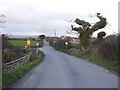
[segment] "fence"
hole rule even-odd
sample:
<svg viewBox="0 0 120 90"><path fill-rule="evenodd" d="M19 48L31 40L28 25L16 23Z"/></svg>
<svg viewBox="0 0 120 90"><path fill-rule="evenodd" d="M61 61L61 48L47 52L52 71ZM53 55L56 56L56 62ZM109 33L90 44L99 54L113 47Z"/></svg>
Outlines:
<svg viewBox="0 0 120 90"><path fill-rule="evenodd" d="M20 66L25 64L26 63L30 60L30 55L27 55L14 61L9 62L3 65L3 70L6 71L10 72L15 70L20 67Z"/></svg>

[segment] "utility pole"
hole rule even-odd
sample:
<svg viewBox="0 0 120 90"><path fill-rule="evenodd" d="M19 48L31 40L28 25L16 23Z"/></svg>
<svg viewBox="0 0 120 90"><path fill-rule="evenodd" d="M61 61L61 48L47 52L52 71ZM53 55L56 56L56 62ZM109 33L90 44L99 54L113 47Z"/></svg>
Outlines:
<svg viewBox="0 0 120 90"><path fill-rule="evenodd" d="M56 28L55 30L55 38L56 36Z"/></svg>

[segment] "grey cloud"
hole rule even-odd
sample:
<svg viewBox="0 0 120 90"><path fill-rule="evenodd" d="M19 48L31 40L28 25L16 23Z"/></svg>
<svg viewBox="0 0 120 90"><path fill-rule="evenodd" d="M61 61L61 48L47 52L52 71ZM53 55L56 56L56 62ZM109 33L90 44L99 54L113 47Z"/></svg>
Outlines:
<svg viewBox="0 0 120 90"><path fill-rule="evenodd" d="M74 6L72 2L71 4L72 6L69 5L68 2L65 4L64 5L59 5L59 3L54 3L57 4L58 4L59 8L57 7L55 8L49 5L49 3L47 3L48 7L46 6L42 6L42 7L38 4L32 3L26 2L24 4L24 0L19 3L18 3L13 0L11 2L6 0L1 0L0 3L0 13L2 13L6 15L7 24L6 28L2 30L2 33L20 34L28 35L29 34L39 34L43 33L47 35L54 35L54 31L56 28L57 34L58 36L65 35L68 27L70 28L71 23L69 23L64 20L69 19L75 20L73 19L77 18L84 19L84 20L92 22L92 23L97 21L99 19L93 18L95 17L91 18L90 15L93 14L93 16L96 12L95 11L88 8L83 8L81 7L83 6L82 4L79 6ZM101 7L100 7L96 9L96 5L95 7L91 6L92 9L98 10L100 9L101 11ZM80 5L77 2L71 1L78 4L76 5ZM107 33L112 32L108 30ZM60 11L60 6L61 6L62 9ZM111 19L111 21L115 18ZM34 2L33 0L30 1ZM45 1L44 4L46 4ZM35 6L36 4L38 5L36 6ZM108 15L109 17L110 15L110 14ZM107 12L107 8L106 11ZM105 14L107 15L107 13ZM64 7L65 6L67 7ZM105 6L104 7L105 9ZM88 12L87 10L88 9ZM87 11L84 11L85 10ZM92 11L89 11L90 10ZM76 12L77 11L79 12ZM89 13L86 13L87 12Z"/></svg>

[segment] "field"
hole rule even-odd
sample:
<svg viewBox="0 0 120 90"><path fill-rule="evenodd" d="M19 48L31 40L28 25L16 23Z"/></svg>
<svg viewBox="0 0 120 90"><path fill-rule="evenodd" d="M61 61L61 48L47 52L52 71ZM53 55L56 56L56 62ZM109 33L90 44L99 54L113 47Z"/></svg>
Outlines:
<svg viewBox="0 0 120 90"><path fill-rule="evenodd" d="M11 45L20 46L25 46L27 43L27 41L19 40L8 40L8 41ZM35 41L31 40L31 44L29 45L36 45L36 43L41 43L39 41Z"/></svg>

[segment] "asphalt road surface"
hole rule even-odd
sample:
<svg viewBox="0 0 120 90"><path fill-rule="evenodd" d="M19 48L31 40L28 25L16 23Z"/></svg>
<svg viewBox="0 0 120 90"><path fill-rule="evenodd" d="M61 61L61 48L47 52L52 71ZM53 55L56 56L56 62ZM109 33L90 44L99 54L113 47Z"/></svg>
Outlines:
<svg viewBox="0 0 120 90"><path fill-rule="evenodd" d="M43 62L39 64L20 79L9 87L14 88L118 88L118 77L112 73L99 66L93 64L84 60L82 60L78 58L65 54L61 52L59 52L55 50L46 42L44 42L44 47L40 49L43 51L44 51L45 55L46 55Z"/></svg>

